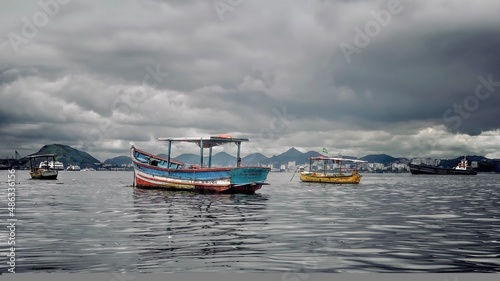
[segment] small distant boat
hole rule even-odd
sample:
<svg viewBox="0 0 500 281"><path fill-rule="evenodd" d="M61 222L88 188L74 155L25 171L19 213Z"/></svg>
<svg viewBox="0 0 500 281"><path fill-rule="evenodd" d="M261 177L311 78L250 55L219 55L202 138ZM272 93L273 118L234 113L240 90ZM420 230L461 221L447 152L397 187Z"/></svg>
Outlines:
<svg viewBox="0 0 500 281"><path fill-rule="evenodd" d="M266 181L270 168L266 167L251 166L241 167L240 148L241 143L249 141L248 139L240 138L233 138L228 135L219 135L206 138L160 138L157 140L168 142L168 155L166 159L138 149L132 145L130 153L134 168L134 185L139 188L158 188L174 190L189 190L201 192L224 193L245 193L252 194L263 186L268 184ZM200 160L199 165L190 165L171 159L171 147L173 142L188 142L196 144L200 147ZM233 143L237 145L237 160L234 167L211 167L212 155L212 148L221 145L228 144ZM209 149L208 165L204 167L204 155L203 151L206 147Z"/></svg>
<svg viewBox="0 0 500 281"><path fill-rule="evenodd" d="M77 165L69 165L66 169L66 171L80 171L81 169L81 167Z"/></svg>
<svg viewBox="0 0 500 281"><path fill-rule="evenodd" d="M358 172L358 164L368 162L362 160L350 159L339 157L331 157L319 156L309 158L310 162L309 167L309 171L302 171L299 173L301 181L306 182L328 183L339 184L359 184L362 177ZM343 163L351 163L355 166L342 169ZM322 168L322 170L317 169L313 171L314 166ZM331 164L331 171L329 171L329 164ZM334 167L338 165L338 170Z"/></svg>
<svg viewBox="0 0 500 281"><path fill-rule="evenodd" d="M30 163L30 168L29 173L32 179L52 180L57 179L58 171L52 167L48 163L51 158L53 163L55 160L56 154L44 154L42 155L34 155L28 156ZM46 159L39 164L37 162L38 159Z"/></svg>
<svg viewBox="0 0 500 281"><path fill-rule="evenodd" d="M89 167L82 169L80 170L82 171L97 171L93 168L87 168Z"/></svg>
<svg viewBox="0 0 500 281"><path fill-rule="evenodd" d="M469 166L465 156L456 166L452 168L440 167L432 165L421 163L420 164L414 163L410 163L409 166L411 174L417 174L440 175L477 175L477 171L473 170L471 166Z"/></svg>
<svg viewBox="0 0 500 281"><path fill-rule="evenodd" d="M64 164L62 162L56 161L47 161L49 160L41 162L39 167L41 168L43 166L48 166L53 169L56 170L64 170Z"/></svg>

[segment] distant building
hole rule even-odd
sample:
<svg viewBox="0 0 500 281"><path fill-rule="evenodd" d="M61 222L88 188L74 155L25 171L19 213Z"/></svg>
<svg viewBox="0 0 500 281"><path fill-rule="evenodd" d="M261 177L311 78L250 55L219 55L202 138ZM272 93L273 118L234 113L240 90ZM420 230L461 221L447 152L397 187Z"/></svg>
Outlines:
<svg viewBox="0 0 500 281"><path fill-rule="evenodd" d="M401 163L393 163L391 166L392 171L399 171L397 172L403 171L407 171L409 170L409 166L407 164Z"/></svg>

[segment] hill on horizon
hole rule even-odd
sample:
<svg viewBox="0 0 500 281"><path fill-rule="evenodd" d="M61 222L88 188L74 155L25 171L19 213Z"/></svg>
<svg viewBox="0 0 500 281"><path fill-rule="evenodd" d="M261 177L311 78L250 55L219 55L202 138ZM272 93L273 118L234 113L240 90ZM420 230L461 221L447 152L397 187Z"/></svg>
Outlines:
<svg viewBox="0 0 500 281"><path fill-rule="evenodd" d="M66 145L58 144L52 144L48 145L44 145L38 152L28 155L47 154L56 154L56 161L62 162L66 168L69 165L76 164L83 168L97 168L101 162L86 152L81 151Z"/></svg>
<svg viewBox="0 0 500 281"><path fill-rule="evenodd" d="M107 160L102 163L88 153L62 144L51 144L43 146L38 152L29 155L42 154L57 154L56 160L61 162L66 166L73 164L79 165L82 168L97 168L102 164L111 164L119 166L126 164L130 164L131 160L129 156L118 156ZM272 165L276 167L295 161L296 165L308 164L310 157L314 157L322 154L316 151L301 152L294 147L291 148L280 154L267 157L260 153L252 153L242 158L242 163L247 166L254 165ZM500 161L497 159L491 159L481 156L472 155L467 157L468 162L477 161L479 166L478 170L485 171L500 172ZM393 163L406 163L411 160L404 158L396 158L386 154L373 154L358 158L373 163L382 163L386 165ZM236 165L236 157L225 152L220 152L212 156L212 166L232 166ZM200 158L198 154L182 154L172 159L191 164L199 164ZM464 156L460 156L452 159L441 159L441 165L446 166L455 166ZM208 165L208 156L204 157L204 165ZM22 165L26 165L26 158L19 162ZM345 158L359 159L355 157L343 156ZM164 154L159 154L159 156L168 157Z"/></svg>
<svg viewBox="0 0 500 281"><path fill-rule="evenodd" d="M212 155L212 166L236 166L236 157L231 155L226 152L222 151ZM200 160L200 156L196 154L186 153L180 155L176 157L171 158L184 163L190 164L194 164L199 165ZM209 156L205 155L204 160L204 165L208 165L208 157ZM159 154L157 155L167 159L167 154Z"/></svg>
<svg viewBox="0 0 500 281"><path fill-rule="evenodd" d="M131 164L132 164L132 160L131 160L130 156L118 156L113 158L107 159L102 163L105 164L109 164L119 166L126 164L126 165Z"/></svg>
<svg viewBox="0 0 500 281"><path fill-rule="evenodd" d="M370 163L381 163L386 164L393 163L400 159L401 158L395 158L389 155L385 154L374 154L370 155L367 155L359 159L366 161Z"/></svg>

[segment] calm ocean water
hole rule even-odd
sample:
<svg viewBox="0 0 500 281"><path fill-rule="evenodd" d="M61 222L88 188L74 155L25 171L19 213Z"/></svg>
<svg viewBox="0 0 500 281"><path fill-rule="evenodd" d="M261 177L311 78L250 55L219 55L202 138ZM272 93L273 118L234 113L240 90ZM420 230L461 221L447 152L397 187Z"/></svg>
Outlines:
<svg viewBox="0 0 500 281"><path fill-rule="evenodd" d="M254 195L211 195L153 190L136 190L131 187L133 172L60 172L58 181L37 181L29 179L28 171L17 171L16 200L16 272L65 272L78 273L101 272L259 272L293 271L306 272L427 272L500 272L500 174L480 174L476 176L413 176L409 174L365 174L360 185L332 185L301 183L296 175L290 183L291 173L271 173L268 178L271 185L265 186ZM7 221L7 171L0 171L2 220ZM5 227L0 231L3 265L7 260L5 247L9 233Z"/></svg>

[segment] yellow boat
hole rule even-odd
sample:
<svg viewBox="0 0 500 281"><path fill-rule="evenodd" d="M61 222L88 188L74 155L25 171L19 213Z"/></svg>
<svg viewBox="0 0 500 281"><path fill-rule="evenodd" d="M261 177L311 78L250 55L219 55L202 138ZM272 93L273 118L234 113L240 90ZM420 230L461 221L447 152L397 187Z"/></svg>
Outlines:
<svg viewBox="0 0 500 281"><path fill-rule="evenodd" d="M56 155L54 154L44 154L42 155L32 155L27 157L30 161L30 168L29 173L32 179L53 180L57 179L58 171L54 167L49 165L49 159L51 159L53 164L57 162L55 161ZM46 160L38 164L37 160L41 158Z"/></svg>
<svg viewBox="0 0 500 281"><path fill-rule="evenodd" d="M331 183L338 184L359 184L361 180L362 176L358 172L358 167L357 167L359 163L366 163L366 161L336 157L329 157L319 156L310 158L309 171L303 171L299 173L301 181L306 182ZM347 168L342 169L342 165L344 162L353 163L354 167ZM312 171L313 166L321 166L322 171ZM338 167L338 172L335 172L335 168L336 164ZM333 172L329 172L329 164L331 164L330 167Z"/></svg>

